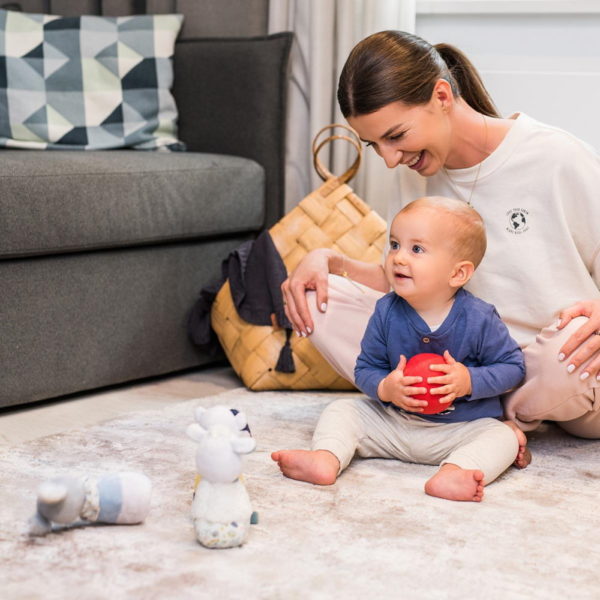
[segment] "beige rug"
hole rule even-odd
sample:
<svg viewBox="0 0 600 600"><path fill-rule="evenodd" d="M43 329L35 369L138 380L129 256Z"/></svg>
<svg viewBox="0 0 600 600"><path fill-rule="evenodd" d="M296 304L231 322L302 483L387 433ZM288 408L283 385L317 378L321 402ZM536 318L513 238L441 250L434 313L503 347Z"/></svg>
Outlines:
<svg viewBox="0 0 600 600"><path fill-rule="evenodd" d="M455 503L426 496L421 488L435 468L383 460L356 460L333 487L317 487L283 478L269 456L273 449L308 446L314 425L323 407L340 393L252 393L241 388L199 401L186 401L159 411L150 411L10 448L1 454L0 533L0 595L1 599L175 599L219 598L270 599L387 598L426 599L449 598L597 599L600 595L600 442L575 439L549 424L530 437L535 462L525 471L511 470L488 488L482 504ZM247 459L245 473L247 487L260 518L245 546L228 550L207 550L196 543L189 515L194 468L194 444L184 433L196 405L210 406L221 403L246 411L258 448ZM34 496L39 480L58 474L91 474L124 469L143 470L155 484L149 519L141 526L96 526L68 530L29 541L23 533L26 521L34 509Z"/></svg>

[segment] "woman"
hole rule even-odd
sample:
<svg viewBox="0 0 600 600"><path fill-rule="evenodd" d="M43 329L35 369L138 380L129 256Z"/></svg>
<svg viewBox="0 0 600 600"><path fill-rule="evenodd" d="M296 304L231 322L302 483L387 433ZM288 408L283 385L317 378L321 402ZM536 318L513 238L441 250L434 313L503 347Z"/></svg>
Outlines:
<svg viewBox="0 0 600 600"><path fill-rule="evenodd" d="M353 49L340 76L338 99L344 116L368 146L372 146L389 168L409 168L411 177L390 215L410 201L425 194L455 197L473 205L486 221L489 250L467 289L495 306L514 337L524 349L527 371L525 383L505 398L506 414L525 431L535 429L543 419L555 420L568 432L583 437L600 439L600 157L576 137L518 113L506 119L500 117L472 64L458 49L442 43L434 47L415 35L387 30L366 38ZM363 332L376 300L389 290L382 267L348 259L326 248L309 253L282 285L287 315L299 335L311 335L314 344L339 373L351 380Z"/></svg>

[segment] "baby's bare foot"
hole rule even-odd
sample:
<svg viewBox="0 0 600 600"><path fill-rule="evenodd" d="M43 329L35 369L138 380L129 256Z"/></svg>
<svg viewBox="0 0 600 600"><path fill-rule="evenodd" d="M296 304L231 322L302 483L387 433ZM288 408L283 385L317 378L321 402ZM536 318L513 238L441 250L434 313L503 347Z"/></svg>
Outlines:
<svg viewBox="0 0 600 600"><path fill-rule="evenodd" d="M527 447L519 446L519 451L516 458L514 462L514 466L520 469L524 469L531 463L532 459L531 451Z"/></svg>
<svg viewBox="0 0 600 600"><path fill-rule="evenodd" d="M483 472L479 470L469 470L463 469L455 465L447 463L443 465L437 473L425 483L425 492L430 495L446 499L458 501L469 501L480 502L484 496Z"/></svg>
<svg viewBox="0 0 600 600"><path fill-rule="evenodd" d="M503 422L514 431L518 441L519 447L517 456L514 462L514 466L520 469L526 468L532 462L532 456L527 444L527 439L525 434L513 421L505 421Z"/></svg>
<svg viewBox="0 0 600 600"><path fill-rule="evenodd" d="M326 450L307 451L305 450L282 450L271 453L271 457L279 466L283 474L290 478L319 485L330 485L335 483L340 466L339 461L335 455Z"/></svg>

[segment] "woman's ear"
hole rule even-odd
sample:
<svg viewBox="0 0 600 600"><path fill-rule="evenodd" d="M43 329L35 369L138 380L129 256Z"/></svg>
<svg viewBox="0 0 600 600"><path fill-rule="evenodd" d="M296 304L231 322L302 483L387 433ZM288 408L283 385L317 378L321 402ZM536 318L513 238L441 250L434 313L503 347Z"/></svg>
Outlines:
<svg viewBox="0 0 600 600"><path fill-rule="evenodd" d="M444 79L438 79L434 86L432 96L432 100L435 100L441 107L444 112L445 112L453 105L454 97L450 83Z"/></svg>
<svg viewBox="0 0 600 600"><path fill-rule="evenodd" d="M470 261L459 261L454 267L450 277L449 283L451 287L458 288L463 287L469 281L473 274L475 269L474 264Z"/></svg>

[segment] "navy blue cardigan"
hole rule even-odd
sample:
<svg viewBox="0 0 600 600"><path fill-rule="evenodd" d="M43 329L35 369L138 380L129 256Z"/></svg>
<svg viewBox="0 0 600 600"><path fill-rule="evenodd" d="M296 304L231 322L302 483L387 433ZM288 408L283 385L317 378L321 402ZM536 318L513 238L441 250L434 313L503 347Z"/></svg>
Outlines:
<svg viewBox="0 0 600 600"><path fill-rule="evenodd" d="M401 354L408 358L419 353L433 353L442 354L446 349L459 362L463 363L470 371L472 384L472 394L455 400L448 411L432 415L417 414L425 419L437 422L452 422L469 421L484 417L501 418L503 413L500 395L517 386L523 379L525 371L522 353L516 342L511 338L507 328L500 318L494 306L474 296L461 288L457 293L452 308L441 326L433 332L413 308L402 298L391 292L378 301L363 338L355 369L356 386L373 399L378 401L377 390L380 381L396 368Z"/></svg>

